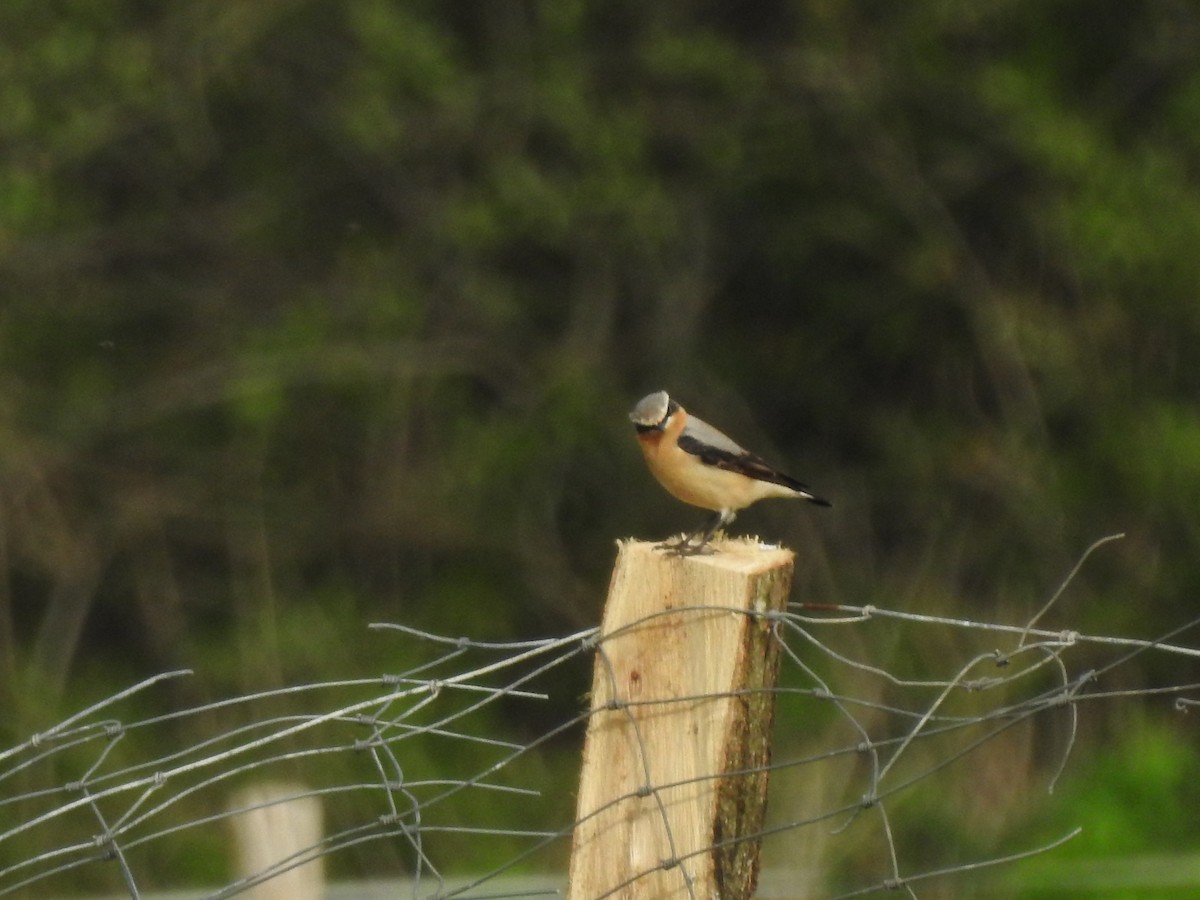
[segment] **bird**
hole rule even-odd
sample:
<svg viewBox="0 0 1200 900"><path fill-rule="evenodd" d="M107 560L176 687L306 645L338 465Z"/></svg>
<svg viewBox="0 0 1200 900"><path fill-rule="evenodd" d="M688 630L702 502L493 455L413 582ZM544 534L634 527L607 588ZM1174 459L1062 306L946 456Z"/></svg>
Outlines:
<svg viewBox="0 0 1200 900"><path fill-rule="evenodd" d="M717 531L733 522L738 511L759 500L773 497L802 499L819 506L831 507L830 501L814 494L807 485L780 471L712 426L690 414L665 391L657 391L642 398L629 414L645 459L652 474L669 493L685 503L712 511L714 515L700 531L683 535L676 543L666 542L658 546L684 554L711 552L706 548ZM699 543L691 543L698 535Z"/></svg>

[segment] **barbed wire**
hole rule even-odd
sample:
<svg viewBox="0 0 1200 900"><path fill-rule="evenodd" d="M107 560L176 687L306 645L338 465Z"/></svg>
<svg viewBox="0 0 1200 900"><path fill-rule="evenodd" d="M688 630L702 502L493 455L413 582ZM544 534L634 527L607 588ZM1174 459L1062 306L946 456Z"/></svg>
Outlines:
<svg viewBox="0 0 1200 900"><path fill-rule="evenodd" d="M430 657L398 674L284 686L140 718L122 718L122 707L192 673L186 669L159 674L94 704L0 753L0 896L60 885L108 866L127 895L139 899L149 885L147 854L183 834L196 835L251 812L302 798L341 802L351 818L272 865L205 889L207 898L226 898L312 861L331 858L365 844L387 842L411 879L413 897L561 896L563 885L509 894L497 879L519 868L560 866L578 822L558 802L547 805L558 818L517 828L495 821L474 821L469 797L491 795L529 802L544 795L540 785L524 783L517 763L566 738L577 742L591 714L585 704L530 738L478 732L481 725L562 704L563 669L598 660L598 671L612 673L604 636L595 628L545 640L494 642L438 635L400 624L378 623L370 628L418 646ZM669 856L601 895L617 895L653 871L679 870L685 895L697 898L689 865L716 847L766 839L803 842L814 827L838 838L869 821L882 861L865 884L843 886L840 898L898 890L915 899L920 882L956 877L1050 851L1079 834L1077 827L1048 842L983 859L922 869L907 865L892 813L893 802L971 755L1010 729L1044 715L1065 715L1067 736L1047 787L1052 791L1075 748L1080 704L1172 695L1183 713L1200 701L1187 696L1200 682L1105 689L1101 679L1146 653L1200 658L1200 649L1176 643L1199 619L1152 640L1036 628L1091 553L1115 535L1091 546L1043 608L1025 624L992 623L869 606L794 604L775 614L708 606L670 610L672 617L736 613L768 623L782 661L780 682L770 689L783 719L808 703L827 706L848 738L831 726L820 745L789 757L794 741L778 749L772 764L729 772L725 777L782 774L844 759L857 768L856 790L820 809L782 818L699 851L679 852L663 798L673 789L709 780L711 776L659 784L632 714L640 706L739 696L736 692L663 699L613 700L608 706L631 716L642 782L636 791L588 814L588 818L634 796L654 799L666 832ZM837 633L860 633L873 622L899 622L960 637L961 656L930 661L932 677L908 678L896 666L837 647ZM445 871L441 841L467 838L520 847L475 877ZM196 813L197 801L236 784L278 775L307 782L291 794ZM181 725L218 722L203 739L142 760L128 760L120 748L131 737L162 733L157 745L167 747ZM434 777L409 777L413 760L436 756L440 747L457 747ZM1000 637L1012 646L983 650L969 647L971 635ZM334 783L324 783L334 759L343 764ZM643 627L658 616L648 616L624 629ZM1097 662L1096 650L1118 654Z"/></svg>

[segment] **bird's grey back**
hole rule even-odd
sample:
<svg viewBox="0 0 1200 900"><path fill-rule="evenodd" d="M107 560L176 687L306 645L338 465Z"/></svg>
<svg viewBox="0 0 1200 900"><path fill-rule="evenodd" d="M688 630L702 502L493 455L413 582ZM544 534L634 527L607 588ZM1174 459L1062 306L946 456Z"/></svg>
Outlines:
<svg viewBox="0 0 1200 900"><path fill-rule="evenodd" d="M704 421L689 415L683 434L694 438L698 441L719 450L738 455L745 454L747 451L726 435Z"/></svg>

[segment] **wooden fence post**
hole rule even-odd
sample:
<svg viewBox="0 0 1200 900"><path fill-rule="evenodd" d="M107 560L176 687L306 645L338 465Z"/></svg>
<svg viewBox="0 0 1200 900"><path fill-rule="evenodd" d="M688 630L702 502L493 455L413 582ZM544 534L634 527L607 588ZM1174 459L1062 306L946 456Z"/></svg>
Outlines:
<svg viewBox="0 0 1200 900"><path fill-rule="evenodd" d="M758 877L759 832L765 812L778 650L771 632L772 622L756 614L784 609L790 588L794 556L789 550L765 548L750 540L724 540L711 555L684 557L668 555L643 542L621 542L612 578L594 668L590 721L586 738L569 877L569 900L593 900L598 897L733 900L752 897Z"/></svg>
<svg viewBox="0 0 1200 900"><path fill-rule="evenodd" d="M236 844L236 868L240 878L252 878L320 844L323 834L323 816L321 802L314 796L303 796L305 790L302 785L260 781L239 791L232 800L232 809L247 810L231 818ZM319 856L301 865L279 874L247 890L245 895L253 900L319 900L326 895L323 859Z"/></svg>

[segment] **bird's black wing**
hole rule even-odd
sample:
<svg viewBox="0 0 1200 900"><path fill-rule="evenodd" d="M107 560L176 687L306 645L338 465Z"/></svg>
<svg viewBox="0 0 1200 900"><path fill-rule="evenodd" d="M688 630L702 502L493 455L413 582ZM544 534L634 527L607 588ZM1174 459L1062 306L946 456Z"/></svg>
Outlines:
<svg viewBox="0 0 1200 900"><path fill-rule="evenodd" d="M702 440L686 431L678 439L678 444L681 449L699 458L704 464L738 473L757 480L781 485L804 495L812 502L818 505L829 506L829 502L813 494L807 485L774 468L759 456L743 449L727 438L724 439L737 450L727 449Z"/></svg>
<svg viewBox="0 0 1200 900"><path fill-rule="evenodd" d="M808 494L809 489L806 485L772 467L760 457L748 451L733 451L713 446L685 433L678 438L678 444L681 449L699 458L704 464L738 473L754 479L782 485Z"/></svg>

